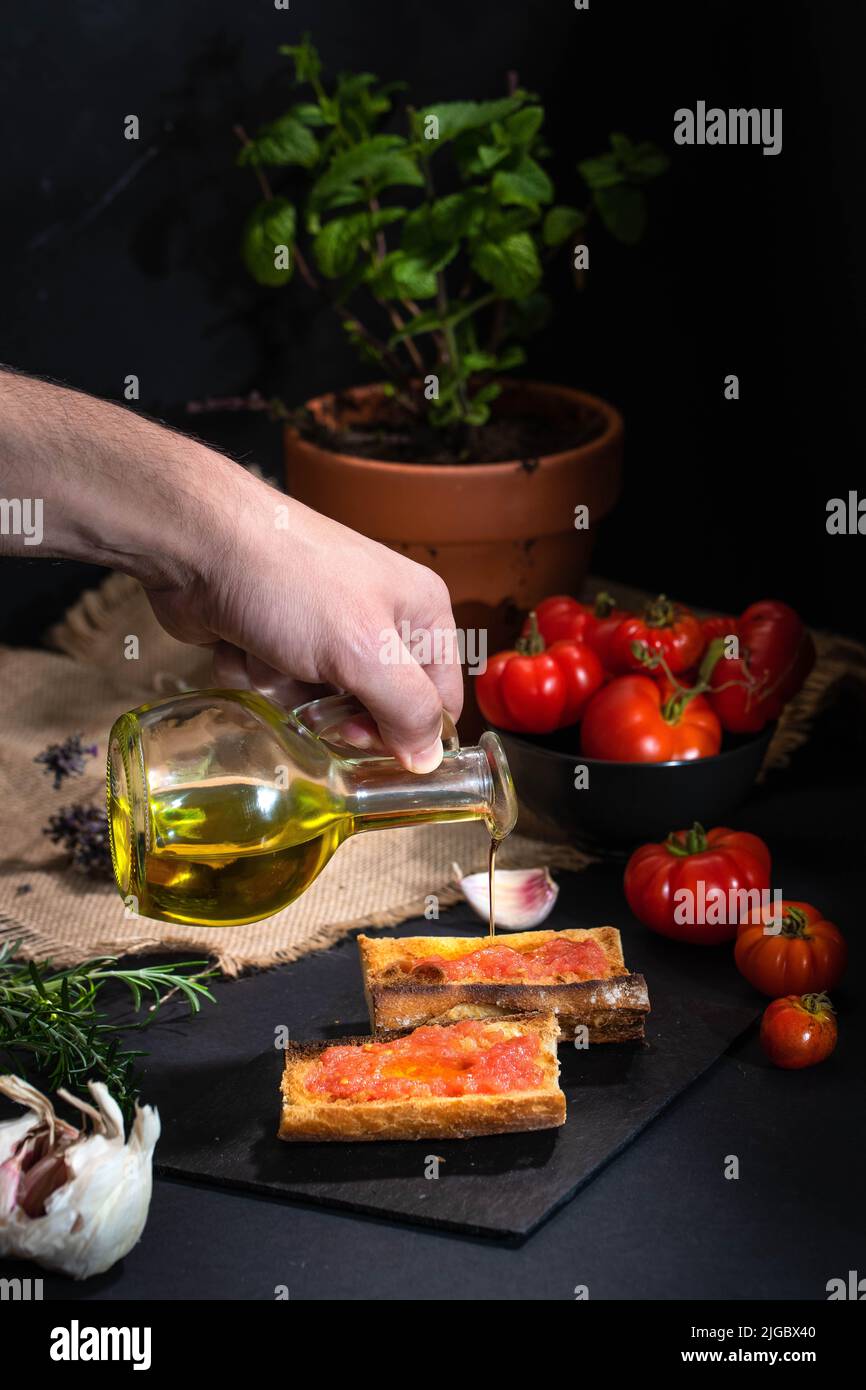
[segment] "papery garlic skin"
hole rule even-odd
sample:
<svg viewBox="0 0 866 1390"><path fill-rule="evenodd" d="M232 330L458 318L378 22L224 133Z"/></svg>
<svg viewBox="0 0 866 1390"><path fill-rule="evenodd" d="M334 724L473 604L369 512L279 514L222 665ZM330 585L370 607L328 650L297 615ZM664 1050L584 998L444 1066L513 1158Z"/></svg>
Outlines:
<svg viewBox="0 0 866 1390"><path fill-rule="evenodd" d="M559 888L546 868L520 870L495 870L495 926L502 929L521 931L540 925L550 915L559 893ZM472 908L486 922L489 918L489 881L487 871L461 877L457 871L458 885Z"/></svg>
<svg viewBox="0 0 866 1390"><path fill-rule="evenodd" d="M0 1077L0 1091L32 1109L31 1115L0 1124L0 1255L34 1260L45 1268L83 1279L107 1270L126 1254L140 1238L146 1222L152 1191L152 1155L161 1130L157 1109L137 1106L130 1138L125 1143L122 1113L103 1083L91 1082L89 1087L96 1109L61 1091L63 1097L91 1117L94 1132L75 1131L54 1116L53 1107L40 1093L16 1077ZM53 1126L50 1135L66 1168L66 1180L46 1197L44 1214L31 1216L18 1205L10 1205L9 1196L14 1198L16 1153L29 1134L43 1126Z"/></svg>

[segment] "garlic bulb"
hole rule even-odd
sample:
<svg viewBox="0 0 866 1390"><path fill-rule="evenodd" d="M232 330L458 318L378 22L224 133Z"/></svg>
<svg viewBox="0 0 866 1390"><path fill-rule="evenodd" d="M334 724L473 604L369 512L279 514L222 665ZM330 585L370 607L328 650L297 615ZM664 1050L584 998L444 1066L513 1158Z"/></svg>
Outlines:
<svg viewBox="0 0 866 1390"><path fill-rule="evenodd" d="M56 1116L51 1101L19 1077L0 1075L0 1093L29 1108L30 1114L0 1124L0 1255L34 1260L48 1269L60 1271L80 1280L107 1270L137 1243L147 1218L152 1188L152 1154L161 1129L158 1113L153 1107L137 1107L129 1140L125 1143L122 1113L103 1083L89 1083L95 1107L61 1090L58 1095L90 1119L92 1132L77 1129Z"/></svg>
<svg viewBox="0 0 866 1390"><path fill-rule="evenodd" d="M495 924L497 928L520 931L540 925L549 915L557 899L559 888L546 868L520 870L496 870L494 887L495 899ZM454 865L455 875L460 888L473 910L486 922L489 918L489 887L488 872L482 872L461 876L459 866Z"/></svg>

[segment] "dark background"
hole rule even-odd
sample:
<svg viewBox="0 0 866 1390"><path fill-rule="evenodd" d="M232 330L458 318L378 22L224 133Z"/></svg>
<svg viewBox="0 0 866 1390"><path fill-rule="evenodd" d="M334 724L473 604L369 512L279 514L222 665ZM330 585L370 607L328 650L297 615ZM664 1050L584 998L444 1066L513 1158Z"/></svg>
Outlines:
<svg viewBox="0 0 866 1390"><path fill-rule="evenodd" d="M826 500L865 483L857 408L863 325L861 60L852 5L675 0L663 5L593 0L589 12L576 12L570 0L470 4L465 0L292 0L288 14L265 0L115 0L28 7L2 6L3 217L0 221L0 360L117 400L128 372L141 377L141 410L187 427L274 472L280 467L279 431L253 415L186 418L186 400L258 389L297 404L316 392L366 378L331 316L297 283L275 294L249 282L236 254L241 225L257 194L251 172L234 168L236 121L253 128L288 105L288 70L276 47L311 29L330 70L363 68L410 82L414 102L499 95L512 68L546 103L559 201L582 200L575 162L602 150L612 129L659 142L673 156L671 173L652 187L649 235L635 250L594 233L588 287L578 296L564 263L552 285L559 313L530 353L531 375L584 386L622 407L628 427L626 492L599 542L594 566L601 573L729 611L765 595L786 598L816 624L866 636L854 569L863 540L826 535ZM29 559L0 568L0 639L31 643L97 570ZM784 107L783 152L773 159L754 147L675 147L673 111L701 100L721 106ZM724 401L722 380L731 371L740 377L741 400ZM140 116L141 141L123 139L123 117Z"/></svg>

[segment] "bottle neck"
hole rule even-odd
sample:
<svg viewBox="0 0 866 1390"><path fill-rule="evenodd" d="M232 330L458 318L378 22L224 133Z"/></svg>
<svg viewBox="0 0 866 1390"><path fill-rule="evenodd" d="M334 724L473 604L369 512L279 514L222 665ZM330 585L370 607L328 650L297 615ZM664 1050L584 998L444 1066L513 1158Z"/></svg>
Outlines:
<svg viewBox="0 0 866 1390"><path fill-rule="evenodd" d="M398 827L425 823L483 819L492 833L498 836L495 808L497 798L491 761L481 746L447 753L437 770L429 774L421 775L408 772L391 759L365 760L352 764L346 804L356 832L387 826Z"/></svg>

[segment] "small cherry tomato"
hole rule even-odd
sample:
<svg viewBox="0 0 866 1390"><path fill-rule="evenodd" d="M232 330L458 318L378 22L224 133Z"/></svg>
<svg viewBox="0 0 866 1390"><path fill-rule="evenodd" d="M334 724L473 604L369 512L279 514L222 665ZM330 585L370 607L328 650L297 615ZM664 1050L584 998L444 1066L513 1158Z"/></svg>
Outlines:
<svg viewBox="0 0 866 1390"><path fill-rule="evenodd" d="M825 920L817 909L807 903L783 900L780 906L781 927L776 919L776 908L772 905L752 912L747 921L739 927L735 949L735 962L742 975L757 989L768 996L777 998L790 993L817 993L835 988L844 973L847 960L847 947L844 937L835 924Z"/></svg>
<svg viewBox="0 0 866 1390"><path fill-rule="evenodd" d="M826 1060L836 1048L838 1033L835 1013L826 993L790 995L775 1000L765 1009L760 1028L760 1041L765 1053L776 1066L786 1069L802 1069Z"/></svg>

